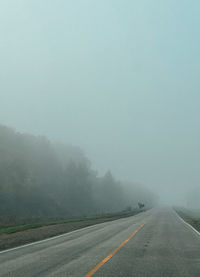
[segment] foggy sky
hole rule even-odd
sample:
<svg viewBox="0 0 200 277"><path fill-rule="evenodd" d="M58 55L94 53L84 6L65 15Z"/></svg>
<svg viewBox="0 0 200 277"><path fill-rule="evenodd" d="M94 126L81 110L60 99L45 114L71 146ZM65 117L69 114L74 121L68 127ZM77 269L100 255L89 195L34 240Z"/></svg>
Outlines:
<svg viewBox="0 0 200 277"><path fill-rule="evenodd" d="M0 5L0 123L13 127L20 131L46 135L51 139L80 146L91 160L94 168L103 173L109 168L117 178L143 183L158 190L161 195L174 199L183 199L186 191L191 187L200 186L200 127L199 123L200 115L200 80L199 76L200 70L200 1L168 0L74 0L1 0Z"/></svg>

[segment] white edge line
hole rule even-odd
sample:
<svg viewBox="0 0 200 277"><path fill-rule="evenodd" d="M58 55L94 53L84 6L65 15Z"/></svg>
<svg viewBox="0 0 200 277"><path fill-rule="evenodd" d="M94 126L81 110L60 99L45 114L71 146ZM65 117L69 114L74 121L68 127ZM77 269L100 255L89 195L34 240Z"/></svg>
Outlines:
<svg viewBox="0 0 200 277"><path fill-rule="evenodd" d="M75 233L92 228L96 226L99 226L113 221L111 219L111 221L107 221L100 223L92 225L85 227L72 231L59 235L55 236L45 239L37 241L30 243L29 243L19 246L5 250L0 251L0 254L7 253L5 252L10 252L16 250L30 246L40 244L44 242L46 242L69 235ZM114 221L116 221L124 218L120 218L115 220Z"/></svg>
<svg viewBox="0 0 200 277"><path fill-rule="evenodd" d="M179 219L186 225L190 227L194 232L200 236L200 232L197 231L193 226L188 223L181 217L180 216L175 210L174 211Z"/></svg>
<svg viewBox="0 0 200 277"><path fill-rule="evenodd" d="M4 253L9 252L23 248L34 245L41 244L41 243L57 239L58 238L60 238L71 234L92 228L96 226L99 226L105 224L109 222L113 222L112 221L112 220L110 221L108 221L92 225L85 227L72 231L59 235L55 236L42 240L41 240L26 244L12 248L6 250L0 251L0 255ZM120 219L113 220L114 221L116 221L122 219L124 218L118 218ZM140 214L141 213L137 214L134 216L140 215Z"/></svg>
<svg viewBox="0 0 200 277"><path fill-rule="evenodd" d="M101 224L102 224L106 223L104 222L101 223L92 225L85 227L72 231L59 235L55 236L45 239L41 240L26 244L12 248L6 250L0 251L0 255L1 254L12 251L16 250L30 246L40 244L44 242L50 241L59 238L75 233L79 232L83 230L89 229L93 227L97 226Z"/></svg>

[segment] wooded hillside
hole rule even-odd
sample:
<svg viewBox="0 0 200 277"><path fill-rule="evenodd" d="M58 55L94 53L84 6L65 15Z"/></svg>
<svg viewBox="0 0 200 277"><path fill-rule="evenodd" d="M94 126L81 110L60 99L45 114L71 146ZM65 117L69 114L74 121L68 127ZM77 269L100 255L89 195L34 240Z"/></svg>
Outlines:
<svg viewBox="0 0 200 277"><path fill-rule="evenodd" d="M11 216L20 218L41 217L62 217L110 212L119 211L124 209L128 206L137 206L137 201L145 201L150 205L154 205L155 197L152 193L142 188L123 185L115 179L109 171L104 176L100 177L92 168L90 162L86 157L80 148L66 145L53 143L44 137L22 134L10 128L4 126L0 126L0 218Z"/></svg>

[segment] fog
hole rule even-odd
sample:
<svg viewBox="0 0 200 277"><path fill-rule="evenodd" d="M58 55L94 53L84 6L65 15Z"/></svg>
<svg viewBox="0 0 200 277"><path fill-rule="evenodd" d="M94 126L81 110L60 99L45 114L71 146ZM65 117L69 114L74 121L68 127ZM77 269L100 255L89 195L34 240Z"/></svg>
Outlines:
<svg viewBox="0 0 200 277"><path fill-rule="evenodd" d="M108 0L95 1L89 0L68 1L64 0L51 1L47 0L1 0L0 8L0 124L14 128L23 133L46 136L51 141L80 147L91 162L92 169L102 177L109 169L117 180L133 184L142 184L158 195L161 203L175 205L193 205L195 197L200 194L200 155L199 92L200 82L199 73L200 67L199 42L199 18L200 2L196 0L191 1L181 0L176 1L152 0ZM196 200L195 208L199 205Z"/></svg>

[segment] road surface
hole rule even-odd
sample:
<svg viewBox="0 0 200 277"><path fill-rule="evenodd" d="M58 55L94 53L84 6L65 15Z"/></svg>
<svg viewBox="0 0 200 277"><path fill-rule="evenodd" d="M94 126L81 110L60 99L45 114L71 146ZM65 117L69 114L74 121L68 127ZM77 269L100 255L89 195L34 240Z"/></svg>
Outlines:
<svg viewBox="0 0 200 277"><path fill-rule="evenodd" d="M116 277L142 276L155 277L200 277L200 236L180 219L172 209L166 208L154 209L134 216L92 226L63 235L59 237L8 251L4 251L0 253L0 276L21 276L19 277L40 276L70 276L74 277L84 276L88 277L92 276L97 277L103 276Z"/></svg>

